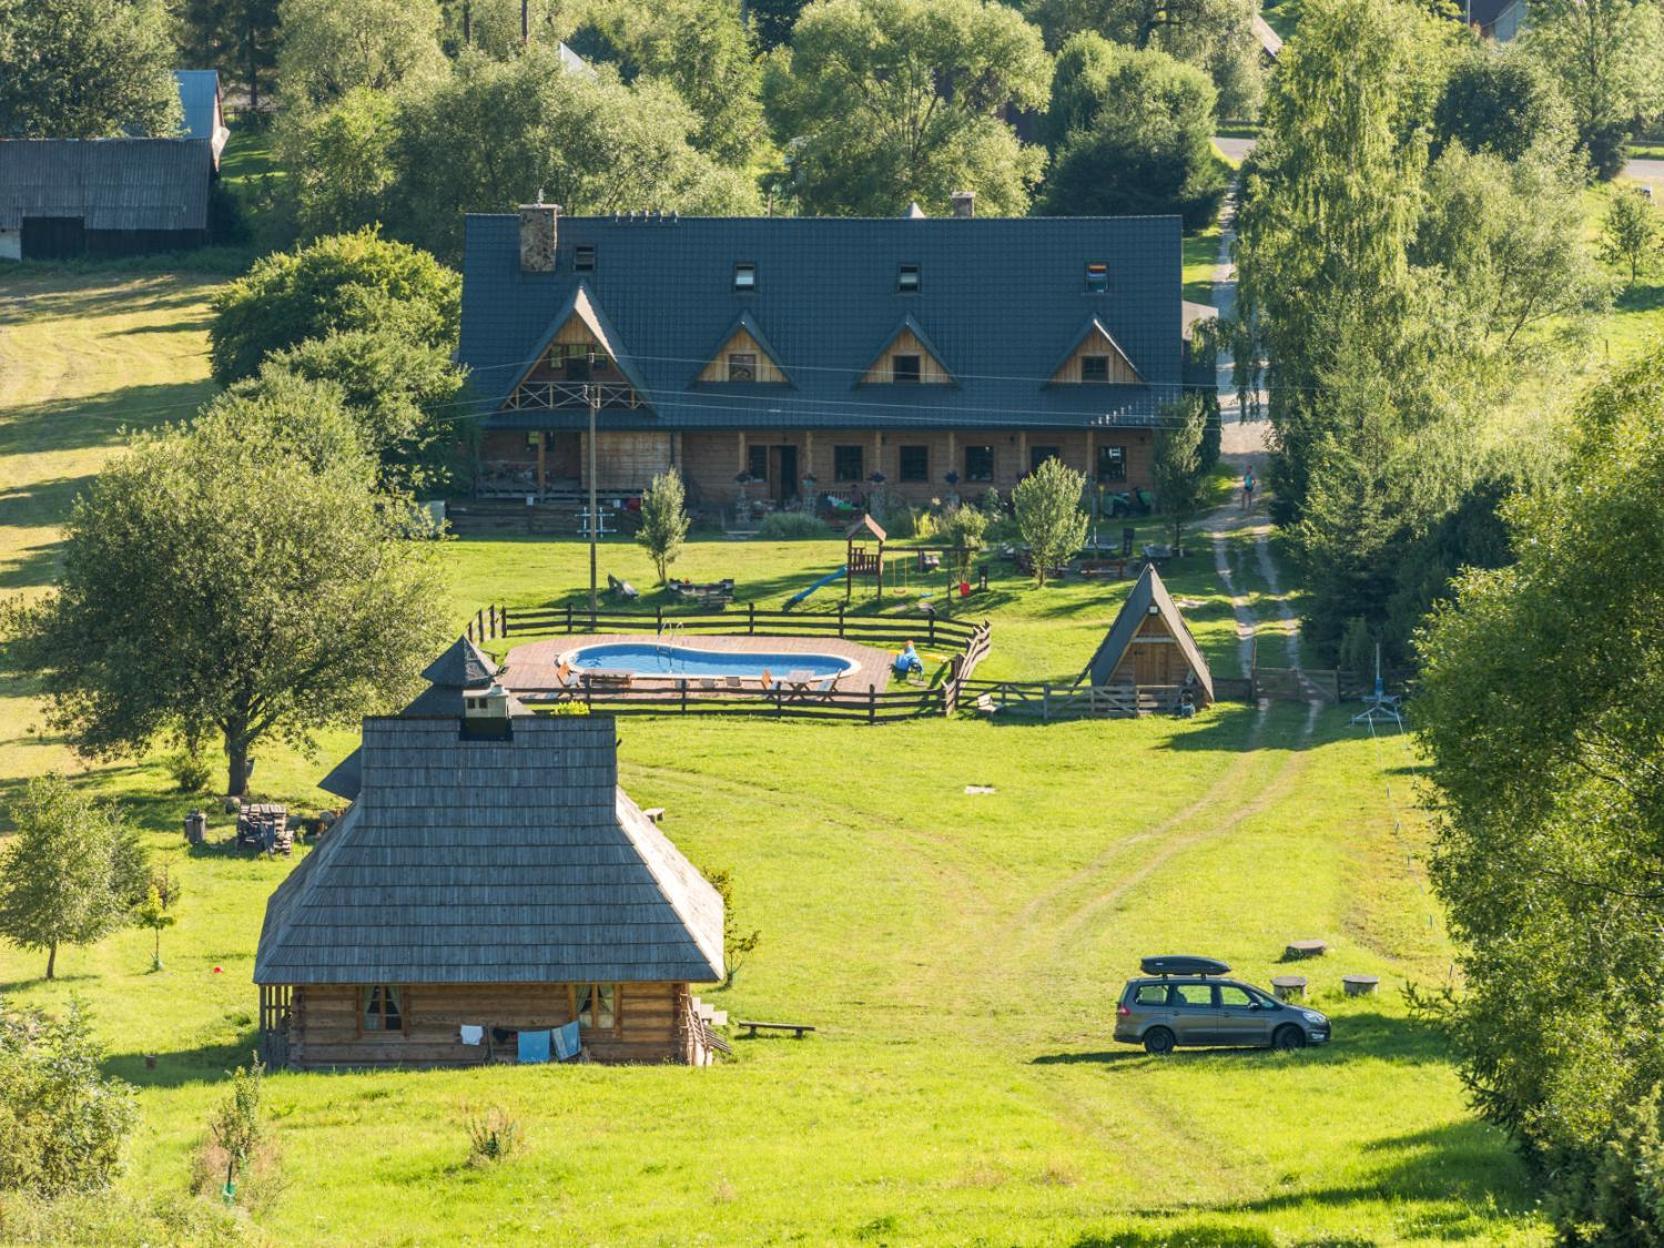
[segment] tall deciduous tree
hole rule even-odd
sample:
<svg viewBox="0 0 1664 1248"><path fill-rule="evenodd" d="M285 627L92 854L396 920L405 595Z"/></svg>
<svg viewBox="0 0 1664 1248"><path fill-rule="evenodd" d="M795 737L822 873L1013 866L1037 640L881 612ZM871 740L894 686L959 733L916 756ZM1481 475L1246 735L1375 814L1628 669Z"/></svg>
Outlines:
<svg viewBox="0 0 1664 1248"><path fill-rule="evenodd" d="M752 35L741 16L741 7L730 0L657 0L652 4L595 4L590 23L616 53L627 81L642 75L669 83L698 116L700 122L690 138L694 145L730 164L743 165L765 135L759 91L761 76Z"/></svg>
<svg viewBox="0 0 1664 1248"><path fill-rule="evenodd" d="M281 114L275 129L277 151L286 173L281 190L293 202L295 224L303 239L355 231L384 221L388 212L388 194L396 176L392 153L397 136L398 105L392 94L361 87L351 90L330 106Z"/></svg>
<svg viewBox="0 0 1664 1248"><path fill-rule="evenodd" d="M1061 459L1052 456L1019 483L1013 493L1016 523L1033 559L1036 586L1045 586L1050 568L1066 563L1079 549L1087 532L1088 516L1080 504L1086 480L1083 474L1066 466Z"/></svg>
<svg viewBox="0 0 1664 1248"><path fill-rule="evenodd" d="M404 82L442 73L445 63L439 43L441 20L437 0L280 0L281 43L277 63L280 87L290 106L309 107L331 104L358 86L383 91Z"/></svg>
<svg viewBox="0 0 1664 1248"><path fill-rule="evenodd" d="M1649 269L1658 259L1664 234L1664 222L1650 201L1636 189L1621 186L1615 189L1603 219L1602 232L1602 253L1607 262L1627 267L1629 286L1634 287L1643 271Z"/></svg>
<svg viewBox="0 0 1664 1248"><path fill-rule="evenodd" d="M1192 395L1163 409L1161 427L1157 434L1152 470L1152 479L1158 506L1168 515L1173 527L1173 545L1182 546L1184 528L1200 509L1204 497L1206 474L1203 445L1208 413L1200 396Z"/></svg>
<svg viewBox="0 0 1664 1248"><path fill-rule="evenodd" d="M317 729L344 724L415 689L417 671L443 638L435 616L441 593L433 543L410 540L418 519L403 501L374 490L376 467L332 386L289 386L281 396L231 393L213 402L191 426L139 437L132 453L105 470L71 513L58 592L40 603L12 607L9 621L21 665L47 677L54 720L85 754L107 756L143 749L160 735L211 726L224 743L230 794L245 792L253 746L272 736L306 746Z"/></svg>
<svg viewBox="0 0 1664 1248"><path fill-rule="evenodd" d="M1043 210L1057 215L1182 215L1187 230L1202 228L1214 217L1226 190L1225 169L1212 150L1216 91L1204 73L1157 50L1139 51L1116 46L1088 33L1073 38L1061 53L1047 121L1054 161L1045 188Z"/></svg>
<svg viewBox="0 0 1664 1248"><path fill-rule="evenodd" d="M1251 162L1239 224L1239 320L1250 340L1236 344L1238 361L1261 360L1278 454L1271 467L1279 521L1297 516L1306 499L1312 450L1333 423L1320 402L1319 377L1331 364L1339 326L1346 320L1377 337L1373 349L1388 364L1389 377L1430 355L1413 341L1423 330L1407 251L1419 223L1430 116L1450 36L1432 18L1395 0L1315 0L1303 9L1300 37L1289 42L1267 106L1267 130Z"/></svg>
<svg viewBox="0 0 1664 1248"><path fill-rule="evenodd" d="M665 584L669 566L678 556L688 531L690 520L685 509L685 490L679 473L673 468L654 477L641 499L641 526L636 539L648 552L654 564L659 583Z"/></svg>
<svg viewBox="0 0 1664 1248"><path fill-rule="evenodd" d="M403 334L409 341L448 350L455 345L460 319L460 276L422 250L381 237L375 229L327 237L289 252L270 255L257 262L246 276L226 286L215 298L216 317L209 333L214 377L224 385L255 373L268 353L337 331L372 328Z"/></svg>
<svg viewBox="0 0 1664 1248"><path fill-rule="evenodd" d="M1437 817L1431 875L1459 943L1462 987L1445 1014L1474 1103L1486 1118L1509 1131L1540 1166L1550 1209L1568 1243L1656 1246L1661 1236L1649 1206L1660 1160L1658 1087L1664 1083L1664 1049L1657 1024L1660 936L1664 915L1664 709L1655 689L1664 664L1664 491L1664 360L1654 354L1596 389L1581 407L1577 442L1561 474L1507 508L1517 563L1460 576L1454 601L1437 610L1421 642L1422 670L1414 717L1428 755Z"/></svg>
<svg viewBox="0 0 1664 1248"><path fill-rule="evenodd" d="M1456 141L1472 152L1490 152L1509 160L1518 160L1531 150L1557 155L1576 141L1569 110L1549 70L1517 42L1503 45L1486 42L1473 45L1460 54L1440 94L1433 120L1435 152Z"/></svg>
<svg viewBox="0 0 1664 1248"><path fill-rule="evenodd" d="M135 129L150 135L176 134L183 118L172 73L175 53L167 12L160 0L0 0L0 138L104 138Z"/></svg>
<svg viewBox="0 0 1664 1248"><path fill-rule="evenodd" d="M1010 109L1037 109L1045 103L1052 72L1039 32L1012 9L984 0L817 0L798 17L789 54L769 80L767 95L778 140L787 148L797 195L806 211L834 215L896 216L913 200L944 214L955 190L975 190L979 210L1007 216L1024 212L1044 161L1039 149L1022 143L1004 117Z"/></svg>
<svg viewBox="0 0 1664 1248"><path fill-rule="evenodd" d="M1222 116L1247 117L1257 116L1263 95L1259 42L1252 25L1258 10L1257 0L1029 0L1025 10L1043 29L1048 45L1063 49L1074 36L1093 32L1121 45L1137 49L1158 49L1208 73L1216 86Z"/></svg>
<svg viewBox="0 0 1664 1248"><path fill-rule="evenodd" d="M0 936L19 946L47 952L45 978L53 979L59 946L90 944L127 923L131 906L142 899L148 880L143 849L113 807L97 803L59 775L32 780L21 798L10 806L9 815L18 832L0 861Z"/></svg>
<svg viewBox="0 0 1664 1248"><path fill-rule="evenodd" d="M1533 0L1523 44L1556 80L1572 111L1579 144L1603 177L1613 177L1624 165L1624 147L1637 122L1657 117L1664 109L1664 14L1655 0Z"/></svg>
<svg viewBox="0 0 1664 1248"><path fill-rule="evenodd" d="M694 149L688 141L699 125L697 117L666 84L644 81L626 88L606 65L593 77L563 72L555 52L535 46L511 62L496 62L477 54L463 56L454 75L406 98L401 108L395 162L398 173L389 201L397 205L388 227L451 258L461 254L462 213L473 211L502 212L542 194L574 214L658 208L713 215L745 215L761 208L753 183Z"/></svg>

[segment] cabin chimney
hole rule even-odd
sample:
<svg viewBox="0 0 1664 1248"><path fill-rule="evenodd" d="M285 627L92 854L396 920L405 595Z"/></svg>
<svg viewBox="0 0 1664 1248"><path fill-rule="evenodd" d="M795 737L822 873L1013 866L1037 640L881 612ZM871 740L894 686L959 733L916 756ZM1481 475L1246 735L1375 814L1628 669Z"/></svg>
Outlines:
<svg viewBox="0 0 1664 1248"><path fill-rule="evenodd" d="M520 270L525 273L552 273L555 269L557 233L558 205L541 203L541 195L538 203L522 205L518 209L520 228Z"/></svg>
<svg viewBox="0 0 1664 1248"><path fill-rule="evenodd" d="M506 737L510 735L509 693L499 684L494 681L489 687L464 691L463 731L465 736L473 738Z"/></svg>
<svg viewBox="0 0 1664 1248"><path fill-rule="evenodd" d="M953 218L969 219L974 216L975 191L962 190L951 193L952 212Z"/></svg>

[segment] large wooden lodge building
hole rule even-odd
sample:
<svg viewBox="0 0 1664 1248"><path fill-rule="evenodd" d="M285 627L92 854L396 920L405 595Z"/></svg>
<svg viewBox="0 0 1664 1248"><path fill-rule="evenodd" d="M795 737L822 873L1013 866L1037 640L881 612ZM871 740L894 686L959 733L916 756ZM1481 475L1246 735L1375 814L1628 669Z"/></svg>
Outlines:
<svg viewBox="0 0 1664 1248"><path fill-rule="evenodd" d="M712 1054L690 986L723 979L723 903L719 894L617 785L616 723L610 716L534 716L493 683L498 669L465 638L427 669L431 687L398 715L364 720L362 746L322 783L353 804L270 897L253 976L260 988L262 1038L270 1059L300 1068L464 1065L521 1059L520 1032L542 1036L577 1021L582 1055L594 1061L705 1064Z"/></svg>
<svg viewBox="0 0 1664 1248"><path fill-rule="evenodd" d="M613 495L639 492L655 473L676 465L696 507L723 507L739 496L788 504L805 492L860 498L877 475L909 501L1008 490L1047 456L1057 456L1109 488L1148 487L1154 425L1186 385L1179 218L974 218L964 197L955 216L940 218L690 218L667 214L567 218L552 204L467 218L460 352L482 405L481 492L546 497L586 490L588 395L597 398L597 488Z"/></svg>

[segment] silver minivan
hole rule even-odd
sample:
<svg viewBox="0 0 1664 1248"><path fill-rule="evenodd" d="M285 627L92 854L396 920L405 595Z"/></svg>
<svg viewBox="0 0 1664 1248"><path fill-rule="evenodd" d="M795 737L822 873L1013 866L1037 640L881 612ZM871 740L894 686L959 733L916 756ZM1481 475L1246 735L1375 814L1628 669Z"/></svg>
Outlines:
<svg viewBox="0 0 1664 1248"><path fill-rule="evenodd" d="M1118 1003L1114 1039L1121 1043L1142 1044L1150 1054L1163 1055L1180 1046L1270 1047L1286 1051L1329 1042L1332 1032L1330 1020L1323 1013L1283 1001L1247 984L1210 975L1160 975L1129 980Z"/></svg>

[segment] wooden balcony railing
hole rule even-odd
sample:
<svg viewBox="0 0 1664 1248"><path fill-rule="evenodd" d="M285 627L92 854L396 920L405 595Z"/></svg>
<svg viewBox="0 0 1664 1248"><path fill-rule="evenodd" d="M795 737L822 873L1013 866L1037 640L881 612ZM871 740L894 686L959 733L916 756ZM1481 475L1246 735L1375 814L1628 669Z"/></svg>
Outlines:
<svg viewBox="0 0 1664 1248"><path fill-rule="evenodd" d="M640 398L630 385L598 382L587 385L581 382L531 380L520 384L505 405L512 410L584 408L588 403L590 387L597 392L601 409L637 409L642 405Z"/></svg>

